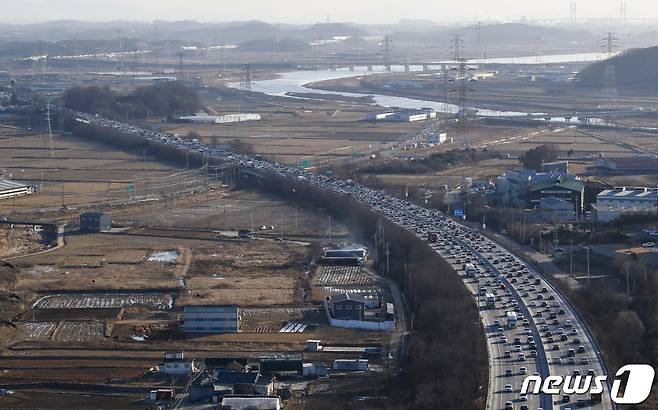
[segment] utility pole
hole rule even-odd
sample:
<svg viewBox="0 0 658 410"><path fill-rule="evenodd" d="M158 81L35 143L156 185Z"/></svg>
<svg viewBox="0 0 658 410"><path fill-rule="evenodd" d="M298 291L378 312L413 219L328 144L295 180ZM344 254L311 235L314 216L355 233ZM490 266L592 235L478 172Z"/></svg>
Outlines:
<svg viewBox="0 0 658 410"><path fill-rule="evenodd" d="M386 256L386 273L388 277L388 275L390 271L390 255L389 244L387 241L386 246L385 254Z"/></svg>
<svg viewBox="0 0 658 410"><path fill-rule="evenodd" d="M591 286L590 264L590 248L589 243L586 249L587 263L587 283L589 289Z"/></svg>
<svg viewBox="0 0 658 410"><path fill-rule="evenodd" d="M571 277L575 279L573 268L573 238L571 238L570 241L570 273Z"/></svg>

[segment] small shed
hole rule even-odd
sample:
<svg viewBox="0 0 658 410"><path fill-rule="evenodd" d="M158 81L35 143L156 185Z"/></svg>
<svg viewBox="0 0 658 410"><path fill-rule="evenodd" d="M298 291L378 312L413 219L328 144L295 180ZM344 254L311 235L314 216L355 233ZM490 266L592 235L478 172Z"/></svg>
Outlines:
<svg viewBox="0 0 658 410"><path fill-rule="evenodd" d="M321 362L315 362L311 363L303 363L303 376L311 378L312 377L327 377L328 373L328 367L325 363Z"/></svg>

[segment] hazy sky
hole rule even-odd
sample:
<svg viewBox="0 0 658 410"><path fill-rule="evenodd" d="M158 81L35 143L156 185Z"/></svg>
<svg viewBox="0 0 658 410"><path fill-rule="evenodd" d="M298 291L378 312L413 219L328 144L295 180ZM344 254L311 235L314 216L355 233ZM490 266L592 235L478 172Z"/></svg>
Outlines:
<svg viewBox="0 0 658 410"><path fill-rule="evenodd" d="M455 21L516 20L524 16L529 19L544 18L568 18L571 0L365 0L185 0L1 0L0 21L20 23L65 19L104 21L116 19L150 21L155 19L174 20L189 19L206 22L256 19L270 22L297 23L325 22L328 16L333 21L347 21L367 23L391 23L403 18L427 19L438 22ZM579 18L594 17L619 17L620 0L577 0L577 13ZM658 0L627 0L627 17L658 18Z"/></svg>

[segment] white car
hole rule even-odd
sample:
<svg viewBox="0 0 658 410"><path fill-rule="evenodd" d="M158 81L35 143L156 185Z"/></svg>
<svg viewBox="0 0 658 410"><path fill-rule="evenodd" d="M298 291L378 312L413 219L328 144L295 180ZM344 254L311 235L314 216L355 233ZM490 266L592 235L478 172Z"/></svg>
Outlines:
<svg viewBox="0 0 658 410"><path fill-rule="evenodd" d="M650 242L641 243L643 244L641 245L645 248L651 248L655 247L655 242L650 241Z"/></svg>
<svg viewBox="0 0 658 410"><path fill-rule="evenodd" d="M513 389L511 384L506 384L504 388L504 390L506 393L510 393L514 390Z"/></svg>

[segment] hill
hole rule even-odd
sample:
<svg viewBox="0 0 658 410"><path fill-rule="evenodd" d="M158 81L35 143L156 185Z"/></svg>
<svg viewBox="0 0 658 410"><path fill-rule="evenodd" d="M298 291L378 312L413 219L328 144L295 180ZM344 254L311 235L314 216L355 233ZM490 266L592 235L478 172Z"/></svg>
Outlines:
<svg viewBox="0 0 658 410"><path fill-rule="evenodd" d="M635 49L631 50L607 60L589 65L578 74L576 84L579 88L602 89L606 66L611 63L614 68L617 90L619 94L649 94L653 95L658 94L658 47L648 47L650 48Z"/></svg>

